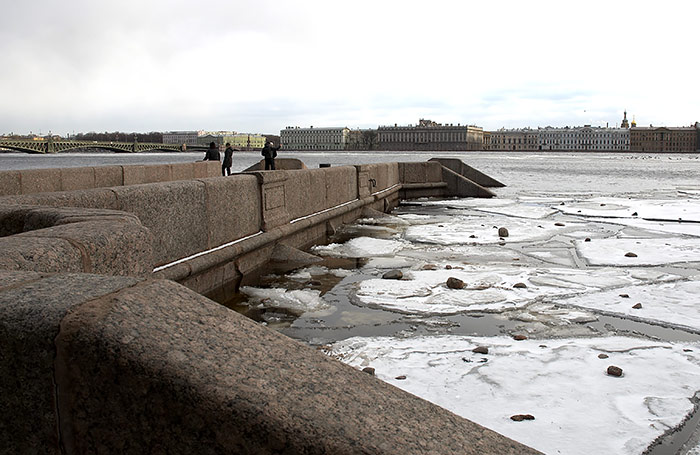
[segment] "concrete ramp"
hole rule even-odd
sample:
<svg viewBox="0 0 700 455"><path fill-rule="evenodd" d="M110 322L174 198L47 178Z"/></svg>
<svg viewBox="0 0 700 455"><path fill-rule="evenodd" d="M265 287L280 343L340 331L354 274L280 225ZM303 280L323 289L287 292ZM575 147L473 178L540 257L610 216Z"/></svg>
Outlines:
<svg viewBox="0 0 700 455"><path fill-rule="evenodd" d="M447 183L447 191L449 192L448 196L467 197L489 198L497 196L493 192L479 184L447 167L443 166L442 169L442 175L443 181Z"/></svg>
<svg viewBox="0 0 700 455"><path fill-rule="evenodd" d="M434 158L425 162L399 163L402 188L401 199L411 199L427 197L471 197L490 198L496 195L486 187L503 187L503 184L456 159Z"/></svg>
<svg viewBox="0 0 700 455"><path fill-rule="evenodd" d="M428 161L437 161L443 166L479 185L486 188L493 187L504 187L506 186L502 183L466 164L462 161L458 159L444 158L432 158Z"/></svg>

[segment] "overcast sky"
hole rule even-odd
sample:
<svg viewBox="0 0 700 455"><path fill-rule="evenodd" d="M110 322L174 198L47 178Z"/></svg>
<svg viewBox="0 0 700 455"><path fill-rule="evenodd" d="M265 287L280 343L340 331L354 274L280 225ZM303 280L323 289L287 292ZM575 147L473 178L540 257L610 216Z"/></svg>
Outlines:
<svg viewBox="0 0 700 455"><path fill-rule="evenodd" d="M641 125L683 126L700 120L700 1L569 1L327 0L152 0L0 0L0 133L64 133L98 131L230 130L277 134L286 126L346 126L352 128L415 124L422 117L445 123L474 124L486 128L618 124L624 110Z"/></svg>

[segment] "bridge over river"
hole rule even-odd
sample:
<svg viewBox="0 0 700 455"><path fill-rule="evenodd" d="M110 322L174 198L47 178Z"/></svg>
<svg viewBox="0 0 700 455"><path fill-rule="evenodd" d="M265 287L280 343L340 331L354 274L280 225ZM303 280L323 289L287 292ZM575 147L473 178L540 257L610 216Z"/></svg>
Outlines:
<svg viewBox="0 0 700 455"><path fill-rule="evenodd" d="M22 152L40 154L65 152L76 151L83 149L102 149L120 153L134 153L154 151L174 151L172 152L184 151L183 145L177 144L148 143L130 142L96 141L49 140L0 140L0 149L5 149ZM192 151L205 150L207 145L188 145L187 150Z"/></svg>

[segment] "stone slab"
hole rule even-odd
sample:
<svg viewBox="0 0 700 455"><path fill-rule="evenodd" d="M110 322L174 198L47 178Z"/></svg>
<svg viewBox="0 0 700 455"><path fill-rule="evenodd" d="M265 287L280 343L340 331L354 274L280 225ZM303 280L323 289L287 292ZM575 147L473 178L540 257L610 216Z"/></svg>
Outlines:
<svg viewBox="0 0 700 455"><path fill-rule="evenodd" d="M56 381L60 392L58 406L62 419L60 427L67 453L203 453L262 453L347 454L351 453L532 454L536 452L332 359L314 349L287 338L174 283L165 281L146 281L105 298L87 302L65 317L58 338Z"/></svg>
<svg viewBox="0 0 700 455"><path fill-rule="evenodd" d="M173 180L171 177L171 165L145 165L144 168L144 181L138 183L150 183L165 182Z"/></svg>
<svg viewBox="0 0 700 455"><path fill-rule="evenodd" d="M98 220L86 221L59 225L20 234L11 238L15 240L24 240L28 249L32 252L36 250L35 244L45 240L66 241L79 252L82 264L80 271L87 273L94 273L121 276L147 276L151 274L153 269L152 233L136 220ZM54 271L54 265L46 269L27 269L41 271Z"/></svg>
<svg viewBox="0 0 700 455"><path fill-rule="evenodd" d="M0 174L0 197L5 196L12 195L16 195L21 193L21 188L20 171L2 171Z"/></svg>
<svg viewBox="0 0 700 455"><path fill-rule="evenodd" d="M123 184L125 186L141 184L145 183L145 165L128 165L126 166L122 166Z"/></svg>
<svg viewBox="0 0 700 455"><path fill-rule="evenodd" d="M11 454L61 454L56 431L57 423L55 410L56 386L54 379L54 363L56 352L54 341L59 332L61 320L72 306L136 283L136 279L63 274L49 277L10 288L0 288L0 410L0 440L2 444L1 452ZM0 282L7 284L7 272L1 272ZM37 276L30 273L27 278Z"/></svg>
<svg viewBox="0 0 700 455"><path fill-rule="evenodd" d="M30 169L21 171L21 194L27 194L51 192L61 191L61 187L60 170L54 169Z"/></svg>
<svg viewBox="0 0 700 455"><path fill-rule="evenodd" d="M202 182L194 180L128 186L112 188L117 197L119 210L134 213L152 233L155 265L162 265L208 249L208 234L205 187Z"/></svg>
<svg viewBox="0 0 700 455"><path fill-rule="evenodd" d="M84 271L83 257L80 250L66 240L51 238L33 238L29 240L18 235L0 238L0 270L21 270L56 273L61 272L80 272Z"/></svg>
<svg viewBox="0 0 700 455"><path fill-rule="evenodd" d="M170 174L171 180L175 181L180 180L190 180L195 178L194 163L176 163L169 165L170 169Z"/></svg>
<svg viewBox="0 0 700 455"><path fill-rule="evenodd" d="M257 179L251 175L234 175L229 177L211 178L199 180L205 189L207 219L205 228L208 236L207 248L213 248L221 245L256 233L261 230L261 197Z"/></svg>
<svg viewBox="0 0 700 455"><path fill-rule="evenodd" d="M100 166L94 168L95 172L95 188L101 188L117 186L122 186L124 183L122 166Z"/></svg>
<svg viewBox="0 0 700 455"><path fill-rule="evenodd" d="M62 168L58 170L61 182L60 186L62 191L67 191L88 189L92 189L96 187L95 174L95 167L74 167L72 168Z"/></svg>
<svg viewBox="0 0 700 455"><path fill-rule="evenodd" d="M0 204L15 204L41 206L56 207L81 207L86 208L119 209L115 193L111 189L103 188L97 189L59 192L13 196L4 197L0 199Z"/></svg>

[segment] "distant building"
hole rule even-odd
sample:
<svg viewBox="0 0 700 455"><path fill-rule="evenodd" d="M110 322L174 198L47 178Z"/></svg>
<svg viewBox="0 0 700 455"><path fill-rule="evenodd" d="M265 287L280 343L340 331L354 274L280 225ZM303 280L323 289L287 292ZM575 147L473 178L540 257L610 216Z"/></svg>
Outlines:
<svg viewBox="0 0 700 455"><path fill-rule="evenodd" d="M620 128L629 128L629 123L627 119L627 113L625 110L624 113L623 120L622 120Z"/></svg>
<svg viewBox="0 0 700 455"><path fill-rule="evenodd" d="M280 143L283 149L290 150L345 150L348 142L348 137L350 130L346 127L334 127L314 128L313 126L308 128L288 127L280 131Z"/></svg>
<svg viewBox="0 0 700 455"><path fill-rule="evenodd" d="M593 127L589 125L581 127L570 127L556 128L550 127L534 129L527 128L521 129L501 129L489 133L488 150L497 151L629 151L629 129L621 128Z"/></svg>
<svg viewBox="0 0 700 455"><path fill-rule="evenodd" d="M163 132L163 144L194 145L198 145L198 139L201 133L197 131L172 131L168 132Z"/></svg>
<svg viewBox="0 0 700 455"><path fill-rule="evenodd" d="M266 138L265 136L258 134L253 134L239 133L232 136L224 136L224 143L230 143L233 148L243 150L252 150L261 149L265 146Z"/></svg>
<svg viewBox="0 0 700 455"><path fill-rule="evenodd" d="M398 126L380 126L377 131L377 142L380 150L410 150L417 151L426 150L430 151L447 150L457 151L476 150L482 150L484 146L483 129L472 125L445 125L421 118L418 125Z"/></svg>
<svg viewBox="0 0 700 455"><path fill-rule="evenodd" d="M630 150L636 152L694 152L699 150L698 144L700 140L700 126L697 122L694 126L684 127L634 127L630 129Z"/></svg>
<svg viewBox="0 0 700 455"><path fill-rule="evenodd" d="M261 149L264 147L266 140L265 136L259 134L239 133L232 131L214 131L210 132L199 132L198 143L200 145L207 145L213 142L220 148L223 149L226 143L230 143L232 148L242 150L250 150Z"/></svg>
<svg viewBox="0 0 700 455"><path fill-rule="evenodd" d="M493 151L534 151L539 150L539 130L533 130L528 127L523 129L500 129L496 131L489 132L484 136L487 138L485 150Z"/></svg>

